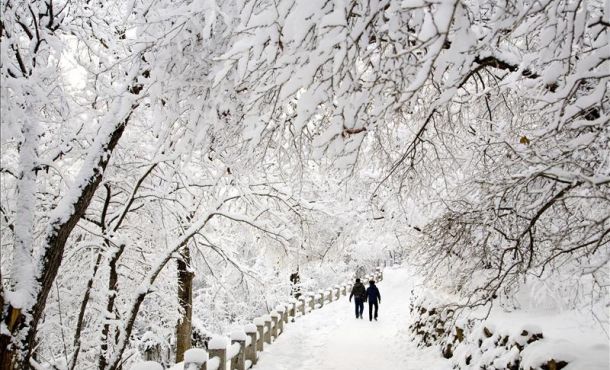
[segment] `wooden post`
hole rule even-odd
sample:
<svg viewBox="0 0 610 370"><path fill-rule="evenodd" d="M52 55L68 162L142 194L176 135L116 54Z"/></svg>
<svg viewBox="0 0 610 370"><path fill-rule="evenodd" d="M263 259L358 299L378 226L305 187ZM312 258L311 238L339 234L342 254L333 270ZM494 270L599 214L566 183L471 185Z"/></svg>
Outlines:
<svg viewBox="0 0 610 370"><path fill-rule="evenodd" d="M256 344L256 350L260 352L262 352L264 348L264 329L265 323L263 319L261 318L256 318L254 321L254 325L256 326L258 334L258 338Z"/></svg>
<svg viewBox="0 0 610 370"><path fill-rule="evenodd" d="M321 309L324 305L324 292L322 291L321 290L317 296L316 295L316 300L317 300L320 307Z"/></svg>
<svg viewBox="0 0 610 370"><path fill-rule="evenodd" d="M310 311L313 311L315 308L315 301L314 296L311 292L309 295L310 302L309 300Z"/></svg>
<svg viewBox="0 0 610 370"><path fill-rule="evenodd" d="M292 319L293 323L296 316L296 311L297 303L296 301L291 303L290 302L289 315Z"/></svg>
<svg viewBox="0 0 610 370"><path fill-rule="evenodd" d="M278 335L282 334L284 330L284 321L285 307L281 306L277 306L276 310L278 314L278 323L277 321L278 329Z"/></svg>
<svg viewBox="0 0 610 370"><path fill-rule="evenodd" d="M226 370L227 356L226 358L227 344L227 338L220 336L216 336L211 339L208 345L209 358L212 359L217 356L219 360L219 370Z"/></svg>
<svg viewBox="0 0 610 370"><path fill-rule="evenodd" d="M245 332L240 330L231 333L231 345L238 344L239 346L239 352L232 357L231 361L230 370L246 370L245 366L246 340L247 336Z"/></svg>
<svg viewBox="0 0 610 370"><path fill-rule="evenodd" d="M284 305L283 316L282 314L284 323L288 323L289 311L289 307L288 305ZM283 326L282 327L283 329Z"/></svg>
<svg viewBox="0 0 610 370"><path fill-rule="evenodd" d="M271 332L272 338L274 341L277 340L278 334L278 328L279 316L277 312L276 311L272 311L270 316L272 321Z"/></svg>
<svg viewBox="0 0 610 370"><path fill-rule="evenodd" d="M345 296L347 295L347 285L345 284L343 284L341 290L342 295Z"/></svg>
<svg viewBox="0 0 610 370"><path fill-rule="evenodd" d="M207 362L209 358L206 350L199 348L191 348L184 353L184 370L207 370Z"/></svg>
<svg viewBox="0 0 610 370"><path fill-rule="evenodd" d="M305 315L306 311L306 301L304 297L300 298L299 297L300 306L300 310L302 315Z"/></svg>
<svg viewBox="0 0 610 370"><path fill-rule="evenodd" d="M249 324L244 327L246 333L250 339L250 344L246 346L246 360L249 360L251 363L253 365L257 363L257 352L256 348L257 344L257 334L258 330L256 325L252 324Z"/></svg>
<svg viewBox="0 0 610 370"><path fill-rule="evenodd" d="M270 315L267 315L263 316L265 327L264 339L266 343L270 344L271 342L271 330L272 320Z"/></svg>
<svg viewBox="0 0 610 370"><path fill-rule="evenodd" d="M335 291L336 296L336 300L339 300L341 294L340 289L340 287L339 286L335 286L333 290Z"/></svg>

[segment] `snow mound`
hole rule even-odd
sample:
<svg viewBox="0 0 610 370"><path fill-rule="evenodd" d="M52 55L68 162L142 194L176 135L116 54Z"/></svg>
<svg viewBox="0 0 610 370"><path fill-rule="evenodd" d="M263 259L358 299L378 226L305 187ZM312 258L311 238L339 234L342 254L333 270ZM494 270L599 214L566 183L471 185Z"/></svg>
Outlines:
<svg viewBox="0 0 610 370"><path fill-rule="evenodd" d="M230 336L232 340L234 340L245 341L247 337L246 333L242 330L235 330L231 332Z"/></svg>
<svg viewBox="0 0 610 370"><path fill-rule="evenodd" d="M194 363L201 364L207 361L208 359L208 354L206 350L205 349L195 348L191 348L184 353L184 362L187 363Z"/></svg>
<svg viewBox="0 0 610 370"><path fill-rule="evenodd" d="M164 370L163 366L160 364L154 361L143 361L145 362L140 362L133 365L130 369L131 370Z"/></svg>
<svg viewBox="0 0 610 370"><path fill-rule="evenodd" d="M219 349L226 349L226 348L228 344L227 338L223 336L215 336L209 341L208 345L208 349L216 350Z"/></svg>

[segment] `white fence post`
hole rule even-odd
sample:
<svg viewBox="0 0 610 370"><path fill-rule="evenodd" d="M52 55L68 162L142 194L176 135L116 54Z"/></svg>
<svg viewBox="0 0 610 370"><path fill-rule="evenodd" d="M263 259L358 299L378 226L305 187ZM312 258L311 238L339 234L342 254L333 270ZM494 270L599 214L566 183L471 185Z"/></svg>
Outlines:
<svg viewBox="0 0 610 370"><path fill-rule="evenodd" d="M207 351L205 349L197 348L191 348L185 352L184 357L184 370L207 370L207 362L209 358Z"/></svg>
<svg viewBox="0 0 610 370"><path fill-rule="evenodd" d="M269 344L271 343L271 330L272 320L270 315L264 315L263 318L265 326L265 330L264 337L265 342Z"/></svg>
<svg viewBox="0 0 610 370"><path fill-rule="evenodd" d="M270 315L271 316L272 324L272 328L271 332L272 338L274 341L277 340L278 334L278 328L279 316L277 312L276 311L272 311Z"/></svg>
<svg viewBox="0 0 610 370"><path fill-rule="evenodd" d="M253 320L258 332L258 338L256 344L256 350L260 352L264 351L264 337L265 323L263 318L257 318Z"/></svg>
<svg viewBox="0 0 610 370"><path fill-rule="evenodd" d="M222 336L214 336L208 344L208 349L210 360L217 356L219 363L219 370L226 370L227 362L227 339Z"/></svg>
<svg viewBox="0 0 610 370"><path fill-rule="evenodd" d="M257 363L257 348L256 350L257 342L257 326L253 324L249 324L244 327L246 333L250 339L250 343L246 347L246 360L249 360L251 363L253 365Z"/></svg>
<svg viewBox="0 0 610 370"><path fill-rule="evenodd" d="M283 314L283 321L286 325L288 323L289 317L288 319L289 313L289 305L287 304L284 305ZM292 305L291 303L290 306ZM283 325L282 328L283 330Z"/></svg>
<svg viewBox="0 0 610 370"><path fill-rule="evenodd" d="M300 306L300 310L302 315L305 315L306 313L306 299L303 295L303 297L299 298Z"/></svg>
<svg viewBox="0 0 610 370"><path fill-rule="evenodd" d="M281 305L275 308L278 316L278 323L277 321L278 329L278 335L282 334L284 331L284 325L285 307Z"/></svg>
<svg viewBox="0 0 610 370"><path fill-rule="evenodd" d="M236 355L232 353L231 364L231 370L246 370L245 365L246 342L247 334L242 330L237 330L231 333L231 344L234 345L236 344L240 347Z"/></svg>

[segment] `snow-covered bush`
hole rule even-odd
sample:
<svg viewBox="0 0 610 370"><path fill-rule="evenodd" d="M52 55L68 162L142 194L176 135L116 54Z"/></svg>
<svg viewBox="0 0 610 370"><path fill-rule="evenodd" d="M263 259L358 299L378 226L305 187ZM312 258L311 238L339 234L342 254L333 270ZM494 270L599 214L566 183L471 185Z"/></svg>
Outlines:
<svg viewBox="0 0 610 370"><path fill-rule="evenodd" d="M607 354L610 349L601 330L595 330L594 323L590 321L585 325L581 321L578 329L569 323L581 314L575 313L557 313L549 312L537 313L537 319L520 312L507 313L499 310L484 309L474 312L466 307L459 308L448 302L455 302L455 298L434 290L419 290L417 296L412 296L411 310L412 322L409 327L412 338L419 346L436 347L441 355L450 360L454 369L520 370L581 369L606 369L609 364Z"/></svg>

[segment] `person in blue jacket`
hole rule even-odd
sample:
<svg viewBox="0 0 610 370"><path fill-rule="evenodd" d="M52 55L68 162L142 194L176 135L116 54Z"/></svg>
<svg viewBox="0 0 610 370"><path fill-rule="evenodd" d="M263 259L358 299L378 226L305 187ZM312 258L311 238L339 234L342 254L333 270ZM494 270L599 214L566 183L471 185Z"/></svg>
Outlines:
<svg viewBox="0 0 610 370"><path fill-rule="evenodd" d="M369 281L369 286L366 290L366 294L369 307L369 321L373 321L373 317L377 322L378 314L378 306L380 303L381 299L379 290L375 284L376 283L372 280ZM373 307L374 309L374 317L373 314Z"/></svg>

